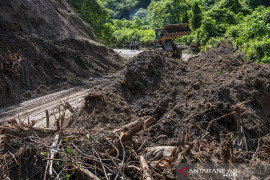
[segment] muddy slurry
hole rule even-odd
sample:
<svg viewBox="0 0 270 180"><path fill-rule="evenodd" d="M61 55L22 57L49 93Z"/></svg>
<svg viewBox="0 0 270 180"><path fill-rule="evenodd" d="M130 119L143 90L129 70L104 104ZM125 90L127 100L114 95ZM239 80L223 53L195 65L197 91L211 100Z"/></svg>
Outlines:
<svg viewBox="0 0 270 180"><path fill-rule="evenodd" d="M99 77L103 75L118 71L121 67L122 62L120 57L112 50L100 45L93 32L92 28L81 19L69 6L64 0L56 1L51 0L45 1L37 1L39 0L29 1L25 0L21 1L16 0L12 1L4 0L0 2L0 107L2 107L19 102L19 101L33 98L73 86L81 84L90 77Z"/></svg>
<svg viewBox="0 0 270 180"><path fill-rule="evenodd" d="M85 179L96 176L102 179L107 176L128 179L143 179L146 174L154 179L176 179L176 165L180 163L244 163L248 164L261 163L269 163L270 142L269 111L270 69L268 65L263 65L244 61L232 46L222 42L217 47L187 61L172 58L162 51L146 51L139 54L128 62L117 79L105 87L99 87L92 89L86 97L82 108L74 113L70 118L64 120L62 139L55 155L55 159L61 159L59 163L54 162L53 167L57 173L63 175L72 173L72 178L78 178ZM31 136L31 139L17 137L12 139L6 131L4 142L8 142L9 146L5 143L1 144L1 156L10 151L17 156L24 157L34 157L35 161L29 163L35 167L47 166L48 162L43 160L48 156L43 154L44 150L49 153L53 138L58 133L50 131L50 136L42 134L38 137ZM20 170L19 166L8 169L14 162L10 156L10 163L2 162L6 177L16 178L13 172ZM21 170L21 177L42 177L50 173L43 168L38 173L28 170ZM27 150L19 151L24 144L28 145ZM149 167L141 170L145 165ZM82 164L76 169L78 163ZM27 167L23 163L21 167Z"/></svg>

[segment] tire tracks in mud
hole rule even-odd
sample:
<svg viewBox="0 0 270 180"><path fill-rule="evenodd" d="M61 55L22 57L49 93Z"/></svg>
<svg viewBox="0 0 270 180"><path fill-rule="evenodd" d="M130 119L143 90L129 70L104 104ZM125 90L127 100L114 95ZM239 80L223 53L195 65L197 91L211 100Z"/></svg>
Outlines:
<svg viewBox="0 0 270 180"><path fill-rule="evenodd" d="M18 121L27 122L29 118L29 120L35 120L36 122L35 127L45 127L46 123L46 115L45 111L48 110L50 117L50 126L53 126L55 121L53 113L53 109L57 106L62 102L67 101L73 108L77 108L81 106L84 102L84 98L93 88L104 87L110 84L114 80L118 77L118 74L114 74L112 75L94 79L92 83L85 85L80 86L57 92L37 98L33 99L11 106L0 109L0 123L6 122L7 120L14 119ZM66 111L66 118L72 114L68 111Z"/></svg>

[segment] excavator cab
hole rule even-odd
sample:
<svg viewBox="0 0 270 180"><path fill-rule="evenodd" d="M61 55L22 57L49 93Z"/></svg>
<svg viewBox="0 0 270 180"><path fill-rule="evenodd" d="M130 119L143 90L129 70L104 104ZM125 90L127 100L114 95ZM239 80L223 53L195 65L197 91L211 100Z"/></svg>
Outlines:
<svg viewBox="0 0 270 180"><path fill-rule="evenodd" d="M156 31L156 40L160 40L158 39L161 38L164 36L163 32L163 28L157 28Z"/></svg>
<svg viewBox="0 0 270 180"><path fill-rule="evenodd" d="M181 24L176 24L166 25L162 28L159 28L155 29L156 33L157 47L162 47L163 49L164 50L170 54L175 57L180 58L182 57L182 49L178 47L174 41L176 38L181 37L185 35L189 35L191 32L191 31L187 23L183 23Z"/></svg>

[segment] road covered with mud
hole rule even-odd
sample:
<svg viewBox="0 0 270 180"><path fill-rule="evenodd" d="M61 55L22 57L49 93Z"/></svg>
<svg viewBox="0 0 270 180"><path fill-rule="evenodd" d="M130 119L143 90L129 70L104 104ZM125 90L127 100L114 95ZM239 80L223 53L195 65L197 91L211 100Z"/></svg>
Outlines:
<svg viewBox="0 0 270 180"><path fill-rule="evenodd" d="M32 157L21 163L21 167L34 166L31 170L21 172L21 177L42 177L51 172L42 167L47 166L52 167L59 176L72 172L72 177L82 179L88 177L101 179L109 176L114 178L139 179L146 175L154 179L176 179L177 163L243 163L248 164L269 163L270 141L269 112L270 70L269 66L245 61L232 46L222 42L216 47L186 61L169 57L166 52L159 50L151 50L140 53L129 61L117 76L104 86L88 89L81 107L76 109L67 116L60 116L62 114L69 111L70 107L65 106L56 113L60 118L56 120L54 128L40 130L28 124L12 124L0 127L2 132L1 155L9 153L22 157ZM9 172L8 177L17 178L14 172L18 171L19 166L14 166ZM9 163L2 161L3 167L6 171L13 164L12 155ZM80 164L80 167L74 170L75 164ZM11 134L15 138L8 138ZM27 148L22 149L27 144Z"/></svg>
<svg viewBox="0 0 270 180"><path fill-rule="evenodd" d="M46 110L49 114L50 124L53 127L55 124L55 111L59 104L68 102L72 107L76 109L82 106L83 102L84 102L84 98L89 92L92 88L104 87L110 83L114 78L115 80L115 75L107 76L100 78L94 78L89 82L87 84L75 87L69 88L68 89L53 93L43 96L19 103L15 105L10 106L0 109L0 123L4 123L9 120L13 119L19 122L26 122L29 120L36 122L34 127L46 127ZM65 117L68 117L71 113L67 112Z"/></svg>

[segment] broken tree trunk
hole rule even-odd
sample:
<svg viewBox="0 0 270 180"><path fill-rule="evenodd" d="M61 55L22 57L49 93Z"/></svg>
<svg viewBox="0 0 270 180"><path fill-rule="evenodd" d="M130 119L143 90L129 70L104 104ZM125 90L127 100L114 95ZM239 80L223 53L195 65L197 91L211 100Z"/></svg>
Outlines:
<svg viewBox="0 0 270 180"><path fill-rule="evenodd" d="M57 130L45 128L17 128L4 126L0 126L0 134L5 134L12 135L18 137L25 137L30 136L34 134L36 134L40 137L46 137L50 135L54 134L58 131Z"/></svg>
<svg viewBox="0 0 270 180"><path fill-rule="evenodd" d="M153 123L156 119L151 117L146 120L138 123L134 128L127 132L122 133L122 135L121 140L119 138L117 141L114 145L117 149L121 144L121 142L122 140L122 143L126 141L131 139L133 135L134 135L138 132L142 130L145 130L147 126L149 126L153 124ZM111 149L107 151L110 154L114 153L116 150L113 146Z"/></svg>
<svg viewBox="0 0 270 180"><path fill-rule="evenodd" d="M141 170L142 180L151 180L153 179L150 174L149 172L149 168L143 155L141 155L140 158L140 166Z"/></svg>
<svg viewBox="0 0 270 180"><path fill-rule="evenodd" d="M117 132L122 131L126 131L131 129L139 123L144 121L142 120L144 119L140 118L136 120L131 122L132 123L129 123L125 125L120 128L113 130L112 132L116 133ZM148 118L150 118L149 116Z"/></svg>

